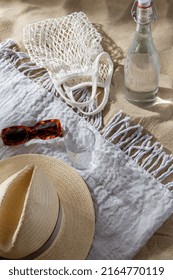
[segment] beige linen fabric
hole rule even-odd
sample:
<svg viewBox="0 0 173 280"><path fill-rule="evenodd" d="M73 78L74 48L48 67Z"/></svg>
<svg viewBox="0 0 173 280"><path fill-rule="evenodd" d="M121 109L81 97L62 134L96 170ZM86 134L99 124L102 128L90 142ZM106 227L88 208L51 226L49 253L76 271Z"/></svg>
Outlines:
<svg viewBox="0 0 173 280"><path fill-rule="evenodd" d="M173 153L173 59L173 0L155 0L159 15L158 21L152 24L152 30L155 43L159 54L161 65L161 73L159 97L158 102L150 108L142 109L127 102L124 97L123 80L123 60L127 50L132 40L135 30L135 24L131 18L130 11L133 1L125 0L118 1L106 0L48 0L0 0L0 41L10 38L16 41L22 51L24 50L22 34L23 28L26 24L53 17L60 17L71 13L75 11L83 11L95 25L103 38L102 44L104 49L109 52L114 62L115 70L113 77L109 102L104 111L104 124L106 124L115 113L120 110L131 116L135 124L139 122L163 144L165 148ZM150 240L139 253L136 257L138 259L173 259L173 217L171 217Z"/></svg>

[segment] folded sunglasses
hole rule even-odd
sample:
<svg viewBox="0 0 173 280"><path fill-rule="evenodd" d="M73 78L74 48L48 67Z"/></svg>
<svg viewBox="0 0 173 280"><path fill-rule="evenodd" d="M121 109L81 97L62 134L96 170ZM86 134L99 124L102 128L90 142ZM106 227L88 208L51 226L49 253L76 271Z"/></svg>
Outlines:
<svg viewBox="0 0 173 280"><path fill-rule="evenodd" d="M43 140L46 140L51 139L57 137L61 137L63 136L63 132L61 124L59 120L57 119L53 119L49 120L44 120L37 123L33 126L29 127L21 125L19 126L13 126L2 129L1 134L2 140L5 145L11 146L23 144L35 138L39 138Z"/></svg>

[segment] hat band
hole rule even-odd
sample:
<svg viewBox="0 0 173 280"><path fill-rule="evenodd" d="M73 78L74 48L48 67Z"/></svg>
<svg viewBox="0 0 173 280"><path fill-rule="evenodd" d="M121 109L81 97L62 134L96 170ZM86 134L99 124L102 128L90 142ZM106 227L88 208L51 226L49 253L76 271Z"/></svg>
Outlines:
<svg viewBox="0 0 173 280"><path fill-rule="evenodd" d="M20 260L32 260L37 258L47 250L52 244L56 238L60 230L62 221L62 208L60 202L59 203L59 211L55 227L49 238L39 249L32 253L22 258L17 259ZM4 258L0 257L0 260L11 260L7 258Z"/></svg>

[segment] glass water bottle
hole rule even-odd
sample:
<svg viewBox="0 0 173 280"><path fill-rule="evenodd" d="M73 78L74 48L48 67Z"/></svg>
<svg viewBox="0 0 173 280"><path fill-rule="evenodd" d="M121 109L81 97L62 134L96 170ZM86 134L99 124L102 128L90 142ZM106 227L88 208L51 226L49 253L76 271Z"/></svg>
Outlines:
<svg viewBox="0 0 173 280"><path fill-rule="evenodd" d="M158 89L160 68L158 55L155 47L153 41L151 31L151 22L156 19L157 14L154 3L149 0L135 0L132 10L132 14L137 24L136 29L136 33L133 41L127 53L124 66L125 76L125 93L126 99L132 103L136 104L140 106L146 105L152 103L156 100Z"/></svg>

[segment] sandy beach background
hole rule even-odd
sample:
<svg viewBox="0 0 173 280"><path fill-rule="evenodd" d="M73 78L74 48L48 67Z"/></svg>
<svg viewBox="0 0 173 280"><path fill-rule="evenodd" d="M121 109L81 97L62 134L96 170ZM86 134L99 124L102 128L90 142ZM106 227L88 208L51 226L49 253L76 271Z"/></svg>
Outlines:
<svg viewBox="0 0 173 280"><path fill-rule="evenodd" d="M159 97L158 102L151 107L143 109L128 103L124 97L124 91L123 60L133 38L135 30L135 24L130 13L133 1L129 0L123 0L119 1L113 0L34 0L0 0L0 40L1 42L8 38L14 39L22 51L26 51L23 45L23 40L22 36L23 28L26 24L31 23L48 18L54 18L61 17L76 11L83 11L88 17L102 35L103 39L102 44L105 50L109 52L113 60L115 69L113 77L109 102L104 111L104 123L106 124L113 114L121 109L127 114L131 116L135 124L139 122L163 144L166 149L173 153L173 0L154 0L158 11L158 20L152 24L152 32L155 44L159 54L161 66L161 71ZM173 217L170 217L165 223L153 236L136 256L136 259L173 259Z"/></svg>

